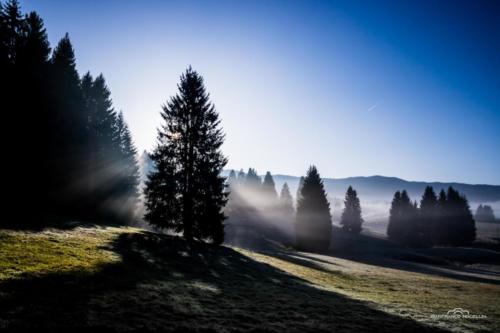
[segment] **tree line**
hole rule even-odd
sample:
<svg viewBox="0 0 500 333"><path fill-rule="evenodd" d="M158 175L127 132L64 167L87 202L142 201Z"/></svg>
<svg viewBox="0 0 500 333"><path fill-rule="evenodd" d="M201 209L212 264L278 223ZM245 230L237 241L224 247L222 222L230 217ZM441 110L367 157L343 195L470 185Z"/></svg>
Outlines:
<svg viewBox="0 0 500 333"><path fill-rule="evenodd" d="M391 206L387 234L390 239L404 245L417 247L438 245L447 246L457 246L468 245L474 241L476 236L475 222L470 210L467 198L452 187L446 191L442 190L436 196L433 187L427 186L419 203L410 200L407 191L396 191ZM269 205L274 209L285 209L289 211L289 221L293 221L295 244L300 250L323 251L328 249L332 230L332 220L330 206L324 186L317 169L313 165L307 172L306 176L300 178L295 207L287 183L284 184L281 196L277 196L271 173L267 172L262 182L254 169L250 168L246 174L242 170L237 174L231 170L228 179L230 191L228 206L228 215L237 214L241 206L235 205L241 192L241 187L251 190L258 196L263 199L263 205ZM362 230L363 221L360 201L356 190L349 186L346 192L340 224L344 231L356 234ZM490 210L481 205L477 211L482 213ZM249 200L243 200L246 204Z"/></svg>
<svg viewBox="0 0 500 333"><path fill-rule="evenodd" d="M496 221L496 220L493 209L490 205L486 205L480 204L477 209L475 215L476 220L482 222L492 223Z"/></svg>
<svg viewBox="0 0 500 333"><path fill-rule="evenodd" d="M259 234L275 240L281 240L285 239L300 249L312 251L324 251L329 247L332 227L332 218L329 204L323 182L316 167L311 165L304 177L301 177L297 191L295 205L288 184L284 183L279 195L276 190L274 179L268 170L262 180L254 168L249 168L247 174L242 170L237 173L233 170L230 171L227 182L230 190L229 198L226 209L230 221L241 227L251 227L259 230ZM345 207L342 214L341 225L346 232L359 233L362 227L361 207L357 192L350 186L346 192ZM279 233L285 231L285 236ZM290 235L292 239L286 238Z"/></svg>
<svg viewBox="0 0 500 333"><path fill-rule="evenodd" d="M3 132L9 164L6 171L12 180L8 183L10 209L20 217L16 223L37 224L57 216L69 219L126 221L132 217L138 196L138 167L136 159L136 152L128 126L122 114L114 109L108 87L102 73L94 78L89 72L82 76L77 72L75 52L67 33L52 50L42 18L35 12L23 14L17 0L0 3L0 64L4 125Z"/></svg>
<svg viewBox="0 0 500 333"><path fill-rule="evenodd" d="M273 177L269 171L262 177L258 175L257 171L253 168L249 168L246 174L242 169L237 173L233 170L230 171L226 181L229 193L228 201L224 210L228 217L227 224L227 239L229 243L238 244L244 237L246 242L251 241L256 234L277 241L288 244L292 243L293 221L295 208L288 184L284 183L278 193Z"/></svg>
<svg viewBox="0 0 500 333"><path fill-rule="evenodd" d="M278 194L274 180L271 173L267 171L263 179L258 175L256 170L250 167L246 174L242 169L236 174L235 170L230 170L227 180L227 184L229 189L229 199L226 208L228 212L234 213L246 203L242 202L241 196L247 193L251 196L255 196L258 200L254 200L254 202L249 203L247 198L247 204L250 204L260 209L265 209L276 210L287 215L293 215L294 209L293 199L288 184L285 182L282 187L279 194Z"/></svg>
<svg viewBox="0 0 500 333"><path fill-rule="evenodd" d="M427 186L424 191L419 206L417 202L412 202L405 190L396 192L391 204L389 222L387 229L387 234L390 239L405 245L414 246L448 245L455 246L467 245L471 243L475 240L476 234L475 221L470 210L467 198L452 187L449 187L447 191L441 190L438 197L431 186Z"/></svg>

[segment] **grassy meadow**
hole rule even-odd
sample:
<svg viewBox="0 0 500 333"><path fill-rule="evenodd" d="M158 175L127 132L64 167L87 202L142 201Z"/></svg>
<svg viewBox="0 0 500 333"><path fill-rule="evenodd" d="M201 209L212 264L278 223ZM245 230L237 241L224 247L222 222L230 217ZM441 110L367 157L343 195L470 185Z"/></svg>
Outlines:
<svg viewBox="0 0 500 333"><path fill-rule="evenodd" d="M115 331L129 331L139 329L146 331L245 332L264 330L271 332L293 331L354 332L372 331L407 332L445 331L468 332L498 332L500 328L500 284L462 280L386 267L328 255L301 253L282 248L258 252L227 246L219 247L198 243L187 243L180 238L158 234L135 228L77 226L72 228L31 231L0 230L0 329L6 331L22 331L28 329L49 329L53 331L100 329ZM432 319L431 314L443 314L457 306L476 314L486 314L487 319Z"/></svg>

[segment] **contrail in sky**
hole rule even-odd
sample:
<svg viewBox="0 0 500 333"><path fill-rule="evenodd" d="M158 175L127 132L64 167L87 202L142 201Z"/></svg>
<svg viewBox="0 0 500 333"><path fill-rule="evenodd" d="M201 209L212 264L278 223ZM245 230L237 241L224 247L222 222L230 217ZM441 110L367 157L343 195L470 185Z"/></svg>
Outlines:
<svg viewBox="0 0 500 333"><path fill-rule="evenodd" d="M381 102L379 101L377 102L367 109L368 112L372 111L377 108L379 103Z"/></svg>

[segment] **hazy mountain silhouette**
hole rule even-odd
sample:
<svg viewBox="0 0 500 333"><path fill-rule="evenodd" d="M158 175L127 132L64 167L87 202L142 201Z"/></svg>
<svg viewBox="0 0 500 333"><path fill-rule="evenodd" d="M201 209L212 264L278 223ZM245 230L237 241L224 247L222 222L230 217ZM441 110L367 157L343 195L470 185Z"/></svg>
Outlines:
<svg viewBox="0 0 500 333"><path fill-rule="evenodd" d="M327 192L333 208L335 211L335 206L343 205L343 199L347 188L351 186L356 190L360 198L362 207L366 203L383 202L389 203L396 191L406 189L412 200L420 200L426 186L432 186L436 192L452 186L461 193L465 194L472 206L476 206L480 203L498 203L497 205L493 205L496 212L500 207L500 185L474 184L469 184L453 182L437 182L409 181L399 178L376 175L365 177L329 178L323 179L326 192ZM287 175L273 175L276 184L276 188L280 188L286 181L289 186L291 193L296 193L300 177ZM229 174L229 169L223 172Z"/></svg>
<svg viewBox="0 0 500 333"><path fill-rule="evenodd" d="M349 186L353 186L360 195L366 199L389 200L391 199L395 191L405 189L412 198L419 199L424 191L426 186L432 186L437 192L441 189L446 189L451 185L460 192L466 195L471 202L493 202L500 201L500 185L474 184L469 184L453 182L436 182L408 181L400 178L376 175L365 177L331 178L323 178L325 188L330 197L343 198L346 190ZM272 174L277 186L275 187L280 188L284 182L288 183L291 193L295 193L297 188L300 177L286 175ZM223 172L229 174L229 169Z"/></svg>

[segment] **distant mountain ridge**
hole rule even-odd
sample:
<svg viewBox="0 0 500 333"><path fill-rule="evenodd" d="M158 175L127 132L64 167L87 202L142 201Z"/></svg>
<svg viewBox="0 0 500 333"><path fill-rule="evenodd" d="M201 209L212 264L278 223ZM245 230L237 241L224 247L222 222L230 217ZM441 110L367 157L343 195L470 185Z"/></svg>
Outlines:
<svg viewBox="0 0 500 333"><path fill-rule="evenodd" d="M357 191L360 197L371 200L391 200L395 192L399 190L407 190L410 196L414 200L419 200L426 186L432 186L437 193L442 189L446 189L451 185L460 192L466 195L470 202L476 202L487 203L500 201L500 185L474 184L469 184L454 182L438 182L408 181L400 178L375 175L376 176L339 178L323 178L325 189L331 197L342 199L348 186L353 186ZM278 191L284 182L287 182L291 189L292 194L295 194L300 177L277 174L273 175ZM225 169L224 174L227 175L230 171Z"/></svg>

